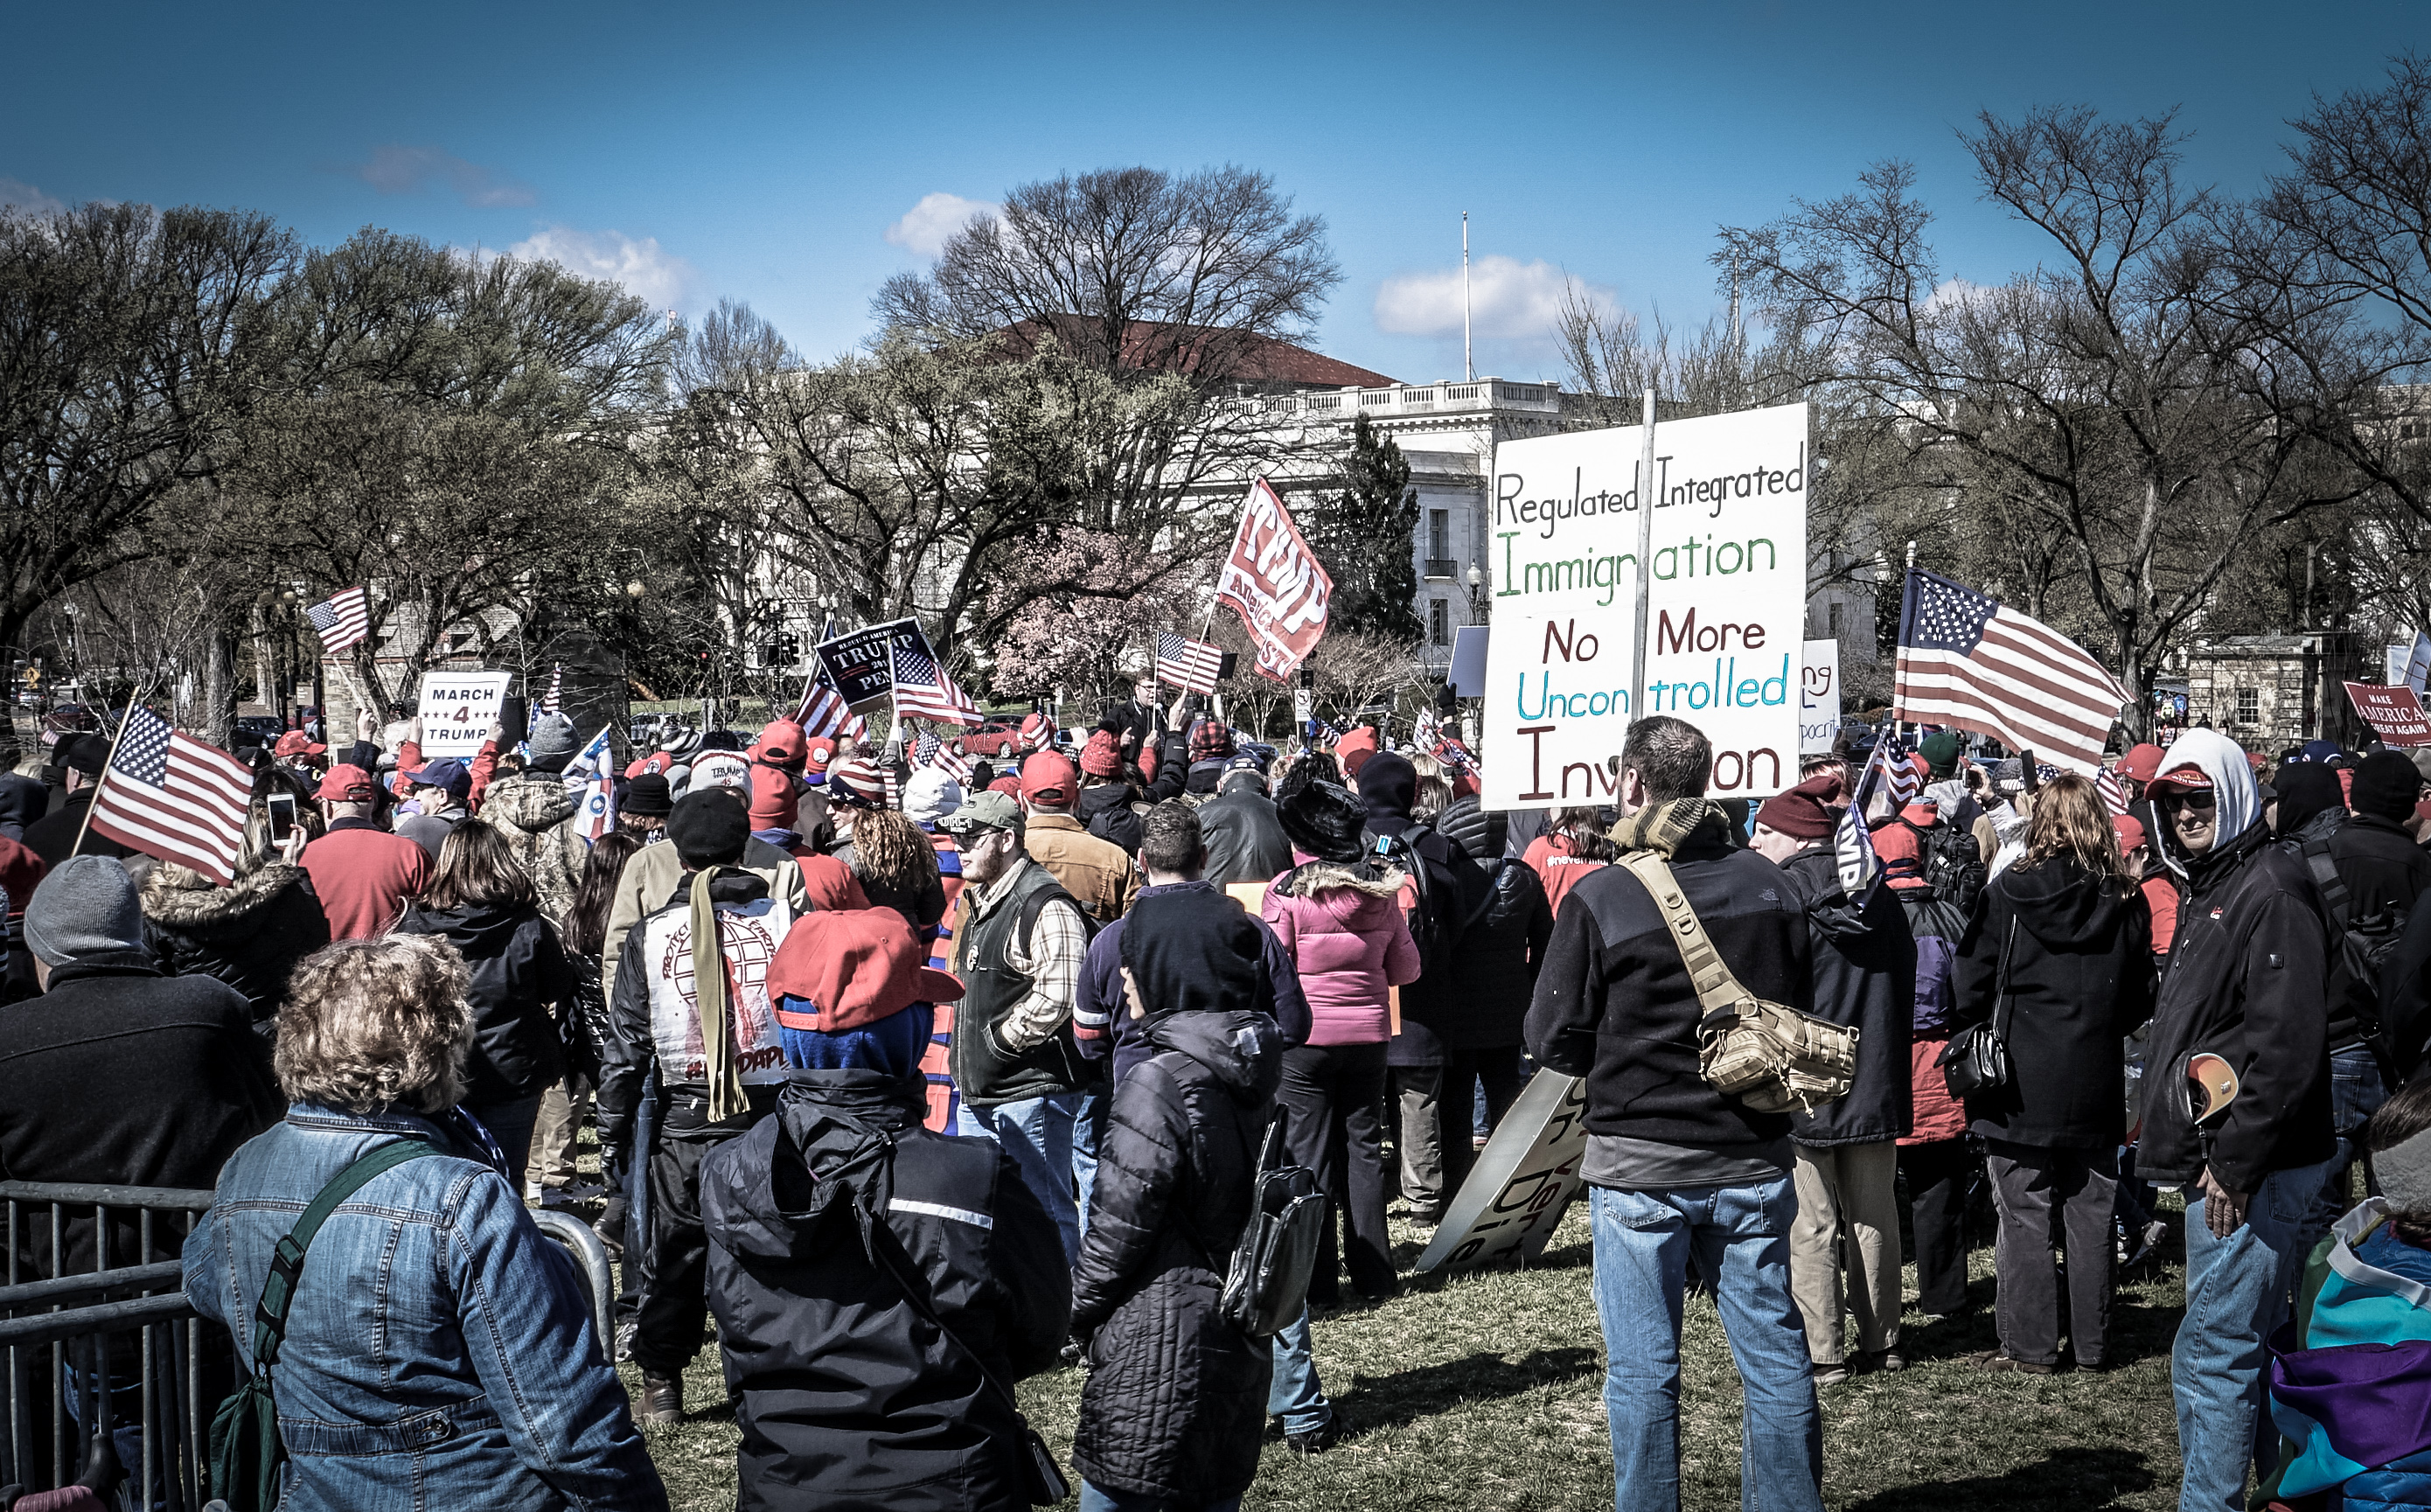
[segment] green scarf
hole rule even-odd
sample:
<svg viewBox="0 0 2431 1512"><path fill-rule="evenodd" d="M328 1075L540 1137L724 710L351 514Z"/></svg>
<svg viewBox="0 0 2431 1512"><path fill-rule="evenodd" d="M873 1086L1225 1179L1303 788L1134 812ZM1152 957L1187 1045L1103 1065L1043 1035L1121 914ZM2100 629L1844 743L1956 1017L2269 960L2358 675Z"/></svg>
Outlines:
<svg viewBox="0 0 2431 1512"><path fill-rule="evenodd" d="M714 1123L746 1111L747 1098L735 1059L728 984L716 911L711 898L711 882L718 868L712 866L695 872L690 893L691 943L697 1018L700 1024L710 1097L709 1118Z"/></svg>
<svg viewBox="0 0 2431 1512"><path fill-rule="evenodd" d="M1718 804L1706 798L1683 798L1648 805L1617 822L1608 835L1624 853L1649 849L1668 858L1702 831L1711 831L1705 837L1715 843L1728 844L1729 819Z"/></svg>

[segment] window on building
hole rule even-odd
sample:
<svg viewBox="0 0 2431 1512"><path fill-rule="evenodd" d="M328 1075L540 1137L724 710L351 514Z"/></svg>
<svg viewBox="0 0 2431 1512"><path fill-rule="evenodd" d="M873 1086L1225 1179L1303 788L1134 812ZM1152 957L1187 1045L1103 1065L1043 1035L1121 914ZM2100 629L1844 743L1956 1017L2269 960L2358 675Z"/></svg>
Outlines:
<svg viewBox="0 0 2431 1512"><path fill-rule="evenodd" d="M2241 724L2259 723L2259 699L2258 689L2248 687L2236 690L2236 721Z"/></svg>
<svg viewBox="0 0 2431 1512"><path fill-rule="evenodd" d="M1827 607L1828 630L1828 638L1838 640L1842 631L1843 604L1836 599L1830 602Z"/></svg>
<svg viewBox="0 0 2431 1512"><path fill-rule="evenodd" d="M1448 600L1434 597L1429 604L1429 640L1431 645L1441 647L1450 644L1450 630Z"/></svg>
<svg viewBox="0 0 2431 1512"><path fill-rule="evenodd" d="M1438 509L1429 511L1429 557L1441 559L1452 556L1450 546L1450 511Z"/></svg>

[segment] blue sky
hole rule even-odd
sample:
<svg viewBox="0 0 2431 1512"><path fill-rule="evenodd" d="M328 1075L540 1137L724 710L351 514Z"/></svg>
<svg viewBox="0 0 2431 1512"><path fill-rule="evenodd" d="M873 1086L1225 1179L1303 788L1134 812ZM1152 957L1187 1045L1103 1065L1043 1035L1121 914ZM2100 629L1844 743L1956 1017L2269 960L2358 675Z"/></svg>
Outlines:
<svg viewBox="0 0 2431 1512"><path fill-rule="evenodd" d="M2243 192L2279 166L2284 126L2311 96L2377 83L2388 53L2431 45L2431 8L2413 3L1964 6L1738 3L1647 7L1535 5L909 6L58 6L13 0L5 12L10 86L0 93L0 200L195 202L266 210L322 243L371 223L458 244L545 252L690 312L729 296L752 304L811 356L834 354L868 334L867 298L889 274L917 265L939 207L987 202L1023 180L1133 162L1182 170L1228 160L1269 172L1303 210L1325 215L1343 275L1315 345L1409 381L1459 375L1459 214L1472 213L1482 373L1558 378L1541 333L1563 275L1690 326L1713 310L1712 233L1847 190L1867 162L1896 155L1918 162L1946 275L1990 282L2035 260L2034 240L1978 201L1955 131L1981 111L2081 102L2121 116L2183 107L2190 177Z"/></svg>

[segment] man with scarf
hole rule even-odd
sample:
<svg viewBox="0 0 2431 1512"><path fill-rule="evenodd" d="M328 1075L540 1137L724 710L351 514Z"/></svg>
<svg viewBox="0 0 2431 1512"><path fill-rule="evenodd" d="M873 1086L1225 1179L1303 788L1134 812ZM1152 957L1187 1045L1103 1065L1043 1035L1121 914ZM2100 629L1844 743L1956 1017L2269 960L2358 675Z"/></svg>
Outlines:
<svg viewBox="0 0 2431 1512"><path fill-rule="evenodd" d="M1607 1348L1605 1389L1619 1508L1677 1509L1681 1311L1688 1261L1716 1282L1718 1309L1744 1383L1743 1495L1749 1506L1819 1512L1820 1429L1809 1352L1789 1281L1789 1230L1796 1209L1789 1115L1756 1112L1717 1090L1701 1075L1698 1028L1704 1012L1665 913L1634 872L1618 865L1597 869L1573 888L1559 914L1526 1020L1527 1045L1542 1066L1587 1080L1587 1143L1580 1169L1590 1189L1595 1297ZM1656 715L1630 725L1621 754L1618 797L1624 816L1611 833L1621 851L1659 854L1731 973L1754 997L1809 1012L1813 989L1809 929L1798 892L1770 859L1734 846L1724 811L1703 797L1713 764L1712 744L1692 724Z"/></svg>
<svg viewBox="0 0 2431 1512"><path fill-rule="evenodd" d="M774 1114L702 1160L698 1185L708 1241L708 1295L737 1407L740 1504L788 1512L850 1504L923 1512L1020 1512L1029 1505L1014 1403L991 1387L1053 1367L1068 1323L1072 1281L1057 1227L1000 1147L927 1131L923 1060L937 1003L962 998L962 983L921 965L927 952L899 913L882 909L813 913L789 931L767 976L784 1064Z"/></svg>
<svg viewBox="0 0 2431 1512"><path fill-rule="evenodd" d="M2186 1308L2171 1359L2184 1470L2179 1505L2188 1512L2241 1509L2249 1463L2269 1474L2277 1457L2276 1438L2261 1410L2266 1341L2286 1319L2288 1297L2306 1255L2310 1208L2336 1159L2326 1029L2329 962L2320 899L2299 856L2272 841L2246 754L2224 735L2195 729L2171 746L2149 790L2159 825L2152 843L2183 889L2180 921L2153 1020L2137 1171L2148 1181L2181 1184L2187 1199ZM2238 1080L2232 1100L2198 1124L2186 1087L2189 1058L2198 1052L2221 1056Z"/></svg>
<svg viewBox="0 0 2431 1512"><path fill-rule="evenodd" d="M705 1309L704 1282L708 1252L698 1198L700 1166L713 1149L746 1132L770 1111L786 1074L779 1027L771 1007L768 973L796 916L794 907L763 876L741 865L750 834L746 808L723 791L699 791L676 802L665 828L683 874L624 939L610 1002L612 1033L603 1050L596 1118L603 1149L623 1148L655 1069L655 1117L645 1161L649 1242L628 1248L642 1266L642 1300L635 1322L631 1355L643 1373L642 1417L649 1423L681 1420L681 1373L698 1350Z"/></svg>

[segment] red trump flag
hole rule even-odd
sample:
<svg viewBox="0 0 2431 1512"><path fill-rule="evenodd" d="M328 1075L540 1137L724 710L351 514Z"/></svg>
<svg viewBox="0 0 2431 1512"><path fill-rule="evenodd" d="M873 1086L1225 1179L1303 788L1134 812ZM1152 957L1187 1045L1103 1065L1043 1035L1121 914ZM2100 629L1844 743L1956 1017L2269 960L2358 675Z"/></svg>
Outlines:
<svg viewBox="0 0 2431 1512"><path fill-rule="evenodd" d="M1234 609L1258 647L1256 669L1273 681L1285 681L1323 637L1333 584L1273 488L1261 477L1251 484L1216 594L1216 602Z"/></svg>

